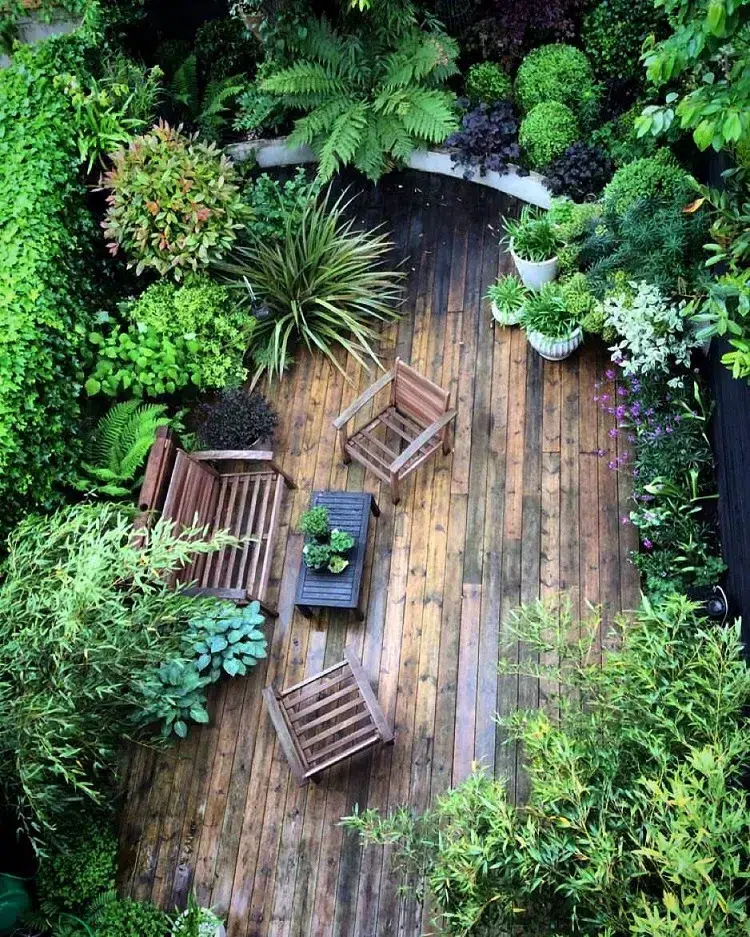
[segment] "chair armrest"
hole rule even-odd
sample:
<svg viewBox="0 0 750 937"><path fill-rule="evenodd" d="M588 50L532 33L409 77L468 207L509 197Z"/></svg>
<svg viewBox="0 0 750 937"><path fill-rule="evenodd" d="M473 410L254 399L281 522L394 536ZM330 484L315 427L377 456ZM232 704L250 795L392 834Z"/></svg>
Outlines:
<svg viewBox="0 0 750 937"><path fill-rule="evenodd" d="M333 421L333 426L338 430L345 426L367 402L369 402L377 393L388 385L394 379L395 371L392 369L383 375L361 395L345 410Z"/></svg>
<svg viewBox="0 0 750 937"><path fill-rule="evenodd" d="M411 458L442 429L455 418L457 412L454 408L447 411L432 424L423 431L393 462L390 467L391 473L398 473Z"/></svg>
<svg viewBox="0 0 750 937"><path fill-rule="evenodd" d="M224 461L268 462L271 467L282 476L290 489L296 489L296 485L292 478L275 462L273 452L269 450L203 450L189 453L190 457L196 461L209 461L213 462Z"/></svg>
<svg viewBox="0 0 750 937"><path fill-rule="evenodd" d="M273 461L273 452L266 450L202 450L189 453L190 457L197 461L223 461L232 460L255 461Z"/></svg>

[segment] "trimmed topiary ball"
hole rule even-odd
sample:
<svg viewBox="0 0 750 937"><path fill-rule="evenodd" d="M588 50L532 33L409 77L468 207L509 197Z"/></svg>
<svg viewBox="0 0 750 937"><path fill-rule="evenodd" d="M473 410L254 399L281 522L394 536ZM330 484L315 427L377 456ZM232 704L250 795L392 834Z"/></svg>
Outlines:
<svg viewBox="0 0 750 937"><path fill-rule="evenodd" d="M580 128L575 115L569 107L557 101L545 101L535 106L521 123L519 133L519 142L532 168L541 169L547 166L550 162L563 154L569 146L580 137Z"/></svg>
<svg viewBox="0 0 750 937"><path fill-rule="evenodd" d="M657 155L636 160L618 169L610 182L605 188L603 197L606 210L621 216L638 201L642 199L651 199L674 203L687 202L691 194L690 175L678 165L668 150L661 150Z"/></svg>
<svg viewBox="0 0 750 937"><path fill-rule="evenodd" d="M567 105L581 118L588 121L594 116L598 98L591 66L583 52L571 46L563 44L551 44L534 49L521 63L516 77L515 94L522 110L528 113L541 102L554 101Z"/></svg>
<svg viewBox="0 0 750 937"><path fill-rule="evenodd" d="M613 163L604 151L584 142L577 142L567 148L563 154L548 166L545 182L547 186L554 195L566 195L577 201L583 201L589 196L597 196L611 178L614 171Z"/></svg>
<svg viewBox="0 0 750 937"><path fill-rule="evenodd" d="M483 62L471 66L466 77L465 87L466 95L472 104L477 103L493 104L498 101L507 101L512 99L512 81L500 64L492 62Z"/></svg>

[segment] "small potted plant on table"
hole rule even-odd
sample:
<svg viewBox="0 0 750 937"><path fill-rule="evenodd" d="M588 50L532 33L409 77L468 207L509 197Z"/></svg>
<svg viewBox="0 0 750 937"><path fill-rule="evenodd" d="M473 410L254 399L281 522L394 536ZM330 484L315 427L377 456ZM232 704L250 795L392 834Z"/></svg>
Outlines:
<svg viewBox="0 0 750 937"><path fill-rule="evenodd" d="M491 309L494 320L500 324L506 326L516 325L520 322L524 305L528 296L527 289L515 275L508 275L498 278L496 283L491 285L487 292L487 298L491 300Z"/></svg>
<svg viewBox="0 0 750 937"><path fill-rule="evenodd" d="M558 284L550 283L530 295L524 305L521 324L525 331L530 345L546 360L561 360L569 356L582 342L582 330L574 314L568 309Z"/></svg>
<svg viewBox="0 0 750 937"><path fill-rule="evenodd" d="M558 240L555 227L546 213L529 205L524 205L519 219L509 218L504 219L505 237L516 268L524 286L532 290L538 290L546 283L553 281L557 275L558 259L556 255Z"/></svg>
<svg viewBox="0 0 750 937"><path fill-rule="evenodd" d="M331 528L328 509L324 506L315 506L301 515L298 529L307 537L303 552L303 562L308 568L318 571L326 570L334 574L340 574L350 564L345 555L355 546L355 540L348 532L335 528Z"/></svg>

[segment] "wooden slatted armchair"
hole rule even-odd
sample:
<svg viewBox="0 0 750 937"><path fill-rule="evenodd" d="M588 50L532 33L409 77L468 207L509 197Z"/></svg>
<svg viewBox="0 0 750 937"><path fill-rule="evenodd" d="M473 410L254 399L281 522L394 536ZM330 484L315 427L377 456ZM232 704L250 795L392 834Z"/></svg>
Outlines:
<svg viewBox="0 0 750 937"><path fill-rule="evenodd" d="M195 561L178 572L175 581L195 583L186 591L198 595L208 595L241 603L257 599L268 614L276 614L276 609L267 603L267 592L284 488L295 489L295 484L274 461L272 452L263 450L214 450L188 453L178 447L173 431L161 427L150 452L139 498L139 509L146 513L146 522L157 514L176 523L178 527L207 526L210 531L227 530L236 537L247 538L237 547L228 547L212 554L196 556Z"/></svg>
<svg viewBox="0 0 750 937"><path fill-rule="evenodd" d="M400 482L441 447L445 455L451 451L449 425L456 417L456 410L449 407L450 394L397 358L395 366L378 380L332 422L337 430L346 464L354 459L390 485L393 504L398 503L400 496ZM363 427L349 437L346 426L368 402L390 385L390 403ZM383 437L388 430L395 435L400 452L388 445Z"/></svg>
<svg viewBox="0 0 750 937"><path fill-rule="evenodd" d="M264 689L263 698L293 775L300 786L315 780L320 773L357 753L379 744L392 744L394 737L366 675L352 648L345 648L343 661L283 691L270 686Z"/></svg>

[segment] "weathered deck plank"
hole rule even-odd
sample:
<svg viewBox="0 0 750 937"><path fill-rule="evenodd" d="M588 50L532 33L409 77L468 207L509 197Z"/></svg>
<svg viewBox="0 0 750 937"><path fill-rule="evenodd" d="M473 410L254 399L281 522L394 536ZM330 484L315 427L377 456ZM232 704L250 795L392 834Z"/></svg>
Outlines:
<svg viewBox="0 0 750 937"><path fill-rule="evenodd" d="M229 937L377 937L391 933L414 937L428 929L431 909L402 898L386 852L362 848L336 822L355 806L389 808L406 801L419 810L468 773L476 759L507 778L512 797L525 791L518 754L492 720L495 713L544 702L557 688L495 674L498 653L519 654L503 623L517 602L568 591L576 612L587 602L602 603L608 616L637 602L637 577L625 561L635 533L618 520L627 509L628 477L610 472L599 449L622 453L625 443L608 437L613 422L593 401L606 353L592 344L564 363L543 362L528 349L522 332L491 326L484 291L497 272L509 269L509 258L498 247L499 215L518 211L504 196L454 181L401 173L387 178L361 199L360 214L370 224L382 219L392 225L397 255L409 273L403 319L383 333L380 351L385 368L399 355L449 390L459 409L452 455L431 459L406 483L400 505L391 505L386 487L357 464L343 465L330 420L374 379L350 358L340 357L348 380L322 359L301 355L290 378L269 390L281 413L275 451L300 488L286 499L271 580L279 590L279 618L269 622L269 660L245 679L225 682L211 696L212 725L198 729L170 753L136 752L131 760L122 818L122 889L157 901L169 908L183 904L190 889L227 918ZM288 684L340 659L346 644L356 647L397 735L395 746L360 755L307 788L296 787L259 698L266 682ZM293 607L302 544L294 526L315 487L372 491L383 511L371 528L364 593L367 611L365 623L333 613L306 620Z"/></svg>

